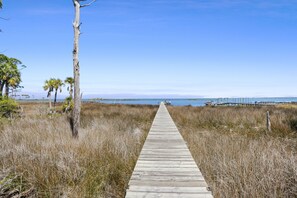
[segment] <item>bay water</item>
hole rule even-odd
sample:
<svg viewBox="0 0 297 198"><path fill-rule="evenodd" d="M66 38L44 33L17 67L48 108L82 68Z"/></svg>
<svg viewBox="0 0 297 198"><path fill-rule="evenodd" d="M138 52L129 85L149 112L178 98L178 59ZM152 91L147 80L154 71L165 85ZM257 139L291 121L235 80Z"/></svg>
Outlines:
<svg viewBox="0 0 297 198"><path fill-rule="evenodd" d="M174 106L189 106L187 105L196 106L205 106L206 102L221 103L241 103L252 104L264 102L271 102L282 103L297 102L297 97L269 97L265 98L206 98L184 99L171 99L167 98L157 99L111 99L91 100L91 101L103 103L108 104L118 104L149 105L158 105L163 101L168 101Z"/></svg>

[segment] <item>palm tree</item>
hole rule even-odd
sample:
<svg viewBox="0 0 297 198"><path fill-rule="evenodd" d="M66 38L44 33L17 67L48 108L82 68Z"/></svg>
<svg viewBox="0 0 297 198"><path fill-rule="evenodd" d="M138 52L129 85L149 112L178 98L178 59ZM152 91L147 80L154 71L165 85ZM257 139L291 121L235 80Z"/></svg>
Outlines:
<svg viewBox="0 0 297 198"><path fill-rule="evenodd" d="M9 94L9 89L12 88L18 88L21 81L21 74L19 68L18 70L18 65L23 64L19 60L14 58L10 58L2 54L0 54L0 96L4 95L3 94L4 86L5 88L5 96L8 96Z"/></svg>
<svg viewBox="0 0 297 198"><path fill-rule="evenodd" d="M8 97L9 93L9 89L12 88L17 88L19 85L21 81L21 74L17 66L18 65L22 62L17 59L13 58L9 58L8 61L8 68L9 70L6 77L5 87L6 87L5 95Z"/></svg>
<svg viewBox="0 0 297 198"><path fill-rule="evenodd" d="M67 77L64 81L65 84L68 84L67 91L69 91L69 97L66 97L64 105L65 105L67 106L63 106L63 110L64 112L68 112L69 110L73 110L73 95L74 79L71 77Z"/></svg>
<svg viewBox="0 0 297 198"><path fill-rule="evenodd" d="M3 54L0 54L0 98L1 98L3 94L3 90L5 85L5 79L7 78L5 78L7 71L7 66L8 68L7 63L9 58Z"/></svg>
<svg viewBox="0 0 297 198"><path fill-rule="evenodd" d="M67 77L64 82L64 83L68 84L67 91L69 91L69 96L72 100L73 96L73 92L74 80L72 77Z"/></svg>
<svg viewBox="0 0 297 198"><path fill-rule="evenodd" d="M19 85L21 81L21 76L20 71L16 70L18 71L15 71L13 77L9 78L9 79L6 84L6 90L5 95L8 96L9 94L9 88L11 88L13 90L21 86L19 86Z"/></svg>
<svg viewBox="0 0 297 198"><path fill-rule="evenodd" d="M53 86L53 87L55 91L54 105L54 109L55 108L57 97L58 90L60 90L61 93L62 91L62 86L64 86L64 84L62 80L58 78L59 79L54 79Z"/></svg>
<svg viewBox="0 0 297 198"><path fill-rule="evenodd" d="M56 79L52 78L48 79L50 80L46 80L44 85L43 88L45 91L48 91L47 97L49 98L49 105L50 111L52 107L51 102L51 92L55 91L54 90L54 80Z"/></svg>

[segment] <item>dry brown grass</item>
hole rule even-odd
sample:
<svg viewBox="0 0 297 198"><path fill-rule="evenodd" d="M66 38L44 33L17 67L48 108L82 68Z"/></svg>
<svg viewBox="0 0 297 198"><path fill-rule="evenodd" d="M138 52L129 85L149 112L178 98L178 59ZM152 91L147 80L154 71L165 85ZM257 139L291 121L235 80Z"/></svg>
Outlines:
<svg viewBox="0 0 297 198"><path fill-rule="evenodd" d="M169 109L172 116L189 146L192 154L199 166L212 190L215 197L287 197L297 197L297 134L296 130L297 110L291 108L287 109L271 107L253 108L255 107L219 107L215 108L201 107L170 107ZM268 109L271 112L272 132L267 132L265 128L265 114Z"/></svg>
<svg viewBox="0 0 297 198"><path fill-rule="evenodd" d="M281 104L277 105L278 107L283 108L290 109L294 109L295 108L296 109L297 108L297 104L296 103L293 103L289 104Z"/></svg>
<svg viewBox="0 0 297 198"><path fill-rule="evenodd" d="M24 192L32 187L36 190L32 193L32 197L123 197L131 174L143 143L157 109L151 106L140 106L108 105L89 103L83 105L82 118L82 128L80 132L80 136L78 140L72 138L69 123L66 115L57 115L50 118L46 115L47 104L43 103L22 104L24 110L23 117L9 122L5 122L0 129L0 182L0 193L8 193L15 189Z"/></svg>
<svg viewBox="0 0 297 198"><path fill-rule="evenodd" d="M50 117L46 115L47 109L47 103L27 103L22 105L24 110L23 116L15 120L2 122L0 129L0 193L10 193L20 194L19 192L31 193L32 197L123 197L134 166L156 111L157 107L145 106L107 105L90 103L84 104L82 114L82 129L78 140L72 139L67 115L58 115ZM297 109L268 107L263 108L245 107L220 107L216 108L200 107L170 107L169 111L189 145L192 154L212 189L215 197L297 197L297 192ZM268 109L271 113L272 132L268 133L265 128L265 114Z"/></svg>

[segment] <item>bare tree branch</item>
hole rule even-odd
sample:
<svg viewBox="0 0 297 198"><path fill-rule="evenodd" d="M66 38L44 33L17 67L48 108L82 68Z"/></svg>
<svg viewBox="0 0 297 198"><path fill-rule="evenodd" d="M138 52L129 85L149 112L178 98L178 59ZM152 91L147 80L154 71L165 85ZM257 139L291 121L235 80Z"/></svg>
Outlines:
<svg viewBox="0 0 297 198"><path fill-rule="evenodd" d="M95 2L97 0L92 0L91 2L80 6L81 8L89 6ZM84 1L86 0L82 0L80 1Z"/></svg>

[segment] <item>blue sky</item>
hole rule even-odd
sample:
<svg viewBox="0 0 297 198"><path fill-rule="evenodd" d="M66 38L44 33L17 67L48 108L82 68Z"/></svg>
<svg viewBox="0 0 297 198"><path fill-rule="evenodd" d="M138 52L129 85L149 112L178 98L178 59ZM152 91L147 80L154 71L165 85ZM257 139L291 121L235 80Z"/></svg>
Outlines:
<svg viewBox="0 0 297 198"><path fill-rule="evenodd" d="M82 33L80 41L81 89L85 96L92 95L107 97L238 97L297 96L297 0L147 0L99 0L91 6L82 9ZM8 56L18 58L28 67L22 71L24 88L22 92L38 95L46 95L42 88L44 81L52 77L64 79L72 74L72 58L73 36L72 22L74 15L72 0L41 0L4 0L4 8L0 12L1 17L9 19L0 21L0 26L3 31L0 35L0 51ZM68 93L64 87L64 94Z"/></svg>

